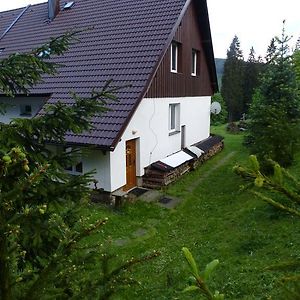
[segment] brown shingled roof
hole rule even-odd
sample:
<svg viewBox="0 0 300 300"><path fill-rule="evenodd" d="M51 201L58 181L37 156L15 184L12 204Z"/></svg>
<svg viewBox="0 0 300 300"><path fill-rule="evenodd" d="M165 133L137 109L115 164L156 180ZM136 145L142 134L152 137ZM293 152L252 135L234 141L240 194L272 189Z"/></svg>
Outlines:
<svg viewBox="0 0 300 300"><path fill-rule="evenodd" d="M75 4L70 10L61 10L57 17L51 22L48 21L47 3L31 6L3 38L0 42L0 48L6 48L2 55L9 53L29 51L33 48L47 42L52 37L61 35L67 31L90 28L78 34L79 42L74 45L61 57L51 59L64 65L59 70L59 74L54 77L46 76L43 83L38 84L31 92L35 94L51 94L49 102L63 101L68 102L72 99L68 91L73 90L81 96L88 96L93 88L98 88L104 85L107 80L113 79L115 85L122 86L131 83L131 87L124 88L118 94L119 102L109 105L112 110L101 117L95 117L93 121L94 129L83 134L69 134L65 137L67 142L84 145L89 144L112 150L117 143L120 136L147 87L163 53L167 48L178 23L189 1L182 0L75 0ZM0 35L20 13L22 9L0 13ZM196 1L204 3L206 9L206 1Z"/></svg>

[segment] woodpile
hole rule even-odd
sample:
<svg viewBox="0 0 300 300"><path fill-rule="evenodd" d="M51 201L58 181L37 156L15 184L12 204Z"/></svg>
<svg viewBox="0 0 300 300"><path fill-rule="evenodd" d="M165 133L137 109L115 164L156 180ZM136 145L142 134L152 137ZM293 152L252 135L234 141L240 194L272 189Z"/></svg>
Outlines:
<svg viewBox="0 0 300 300"><path fill-rule="evenodd" d="M204 152L199 158L191 153L188 149L183 149L189 154L194 157L180 165L174 168L171 167L159 161L152 164L145 169L145 173L143 177L143 181L142 186L146 188L156 189L161 187L166 186L175 181L184 174L196 168L202 164L207 160L222 150L224 146L223 138L219 136L210 136L209 138L194 145L195 146L200 149Z"/></svg>
<svg viewBox="0 0 300 300"><path fill-rule="evenodd" d="M161 171L150 166L145 169L145 174L143 177L143 182L142 186L146 188L159 188L163 186L165 186L173 182L181 176L190 170L190 164L191 163L187 162L172 170L167 172L165 172Z"/></svg>

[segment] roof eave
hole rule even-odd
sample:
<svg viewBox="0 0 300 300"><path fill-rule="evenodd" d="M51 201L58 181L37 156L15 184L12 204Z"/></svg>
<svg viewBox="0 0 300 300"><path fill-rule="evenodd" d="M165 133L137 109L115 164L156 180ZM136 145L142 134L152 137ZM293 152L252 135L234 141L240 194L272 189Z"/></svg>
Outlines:
<svg viewBox="0 0 300 300"><path fill-rule="evenodd" d="M198 14L198 19L200 30L202 35L202 39L204 51L208 62L210 76L213 92L218 92L219 90L216 70L214 54L212 39L210 27L209 15L208 12L207 0L195 0L196 10Z"/></svg>

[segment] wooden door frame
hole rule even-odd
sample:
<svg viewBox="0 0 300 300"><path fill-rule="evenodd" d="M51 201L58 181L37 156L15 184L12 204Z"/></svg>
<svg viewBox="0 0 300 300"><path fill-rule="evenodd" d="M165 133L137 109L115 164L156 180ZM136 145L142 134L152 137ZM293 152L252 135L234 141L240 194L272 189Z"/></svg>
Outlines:
<svg viewBox="0 0 300 300"><path fill-rule="evenodd" d="M137 186L137 179L136 175L137 167L137 139L130 139L132 140L127 140L125 143L125 149L126 177L126 184L123 189L126 191L127 191ZM133 162L131 170L128 170L128 162L127 151L127 147L130 143L132 147L133 145L134 153L134 162ZM131 175L127 172L132 172L132 174Z"/></svg>

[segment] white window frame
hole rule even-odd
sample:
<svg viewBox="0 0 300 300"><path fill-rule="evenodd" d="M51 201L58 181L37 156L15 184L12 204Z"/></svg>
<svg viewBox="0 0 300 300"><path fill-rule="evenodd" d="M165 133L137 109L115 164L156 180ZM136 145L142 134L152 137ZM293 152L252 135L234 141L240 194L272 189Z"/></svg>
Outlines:
<svg viewBox="0 0 300 300"><path fill-rule="evenodd" d="M169 123L168 121L169 127L169 133L180 132L180 104L178 103L170 103L169 106Z"/></svg>
<svg viewBox="0 0 300 300"><path fill-rule="evenodd" d="M82 175L84 173L83 166L83 161L81 157L78 162L72 165L65 169L65 170L68 174L75 175ZM73 150L72 147L67 147L66 149L65 147L65 152L71 152ZM80 172L76 171L77 166L79 165L81 164L82 171Z"/></svg>
<svg viewBox="0 0 300 300"><path fill-rule="evenodd" d="M70 165L70 169L66 169L66 171L68 174L75 175L82 175L83 173L83 163L84 162L80 161L78 163L71 166ZM81 164L82 171L80 172L79 173L76 169L78 165L79 165Z"/></svg>
<svg viewBox="0 0 300 300"><path fill-rule="evenodd" d="M191 68L192 68L191 72L191 76L197 76L197 51L194 49L192 49L192 64Z"/></svg>
<svg viewBox="0 0 300 300"><path fill-rule="evenodd" d="M172 42L171 45L171 58L170 56L171 60L170 67L172 73L178 73L178 54L179 50L178 47L179 49L178 43L174 42ZM173 57L175 54L175 68L173 68ZM173 53L173 51L175 48L175 53Z"/></svg>

